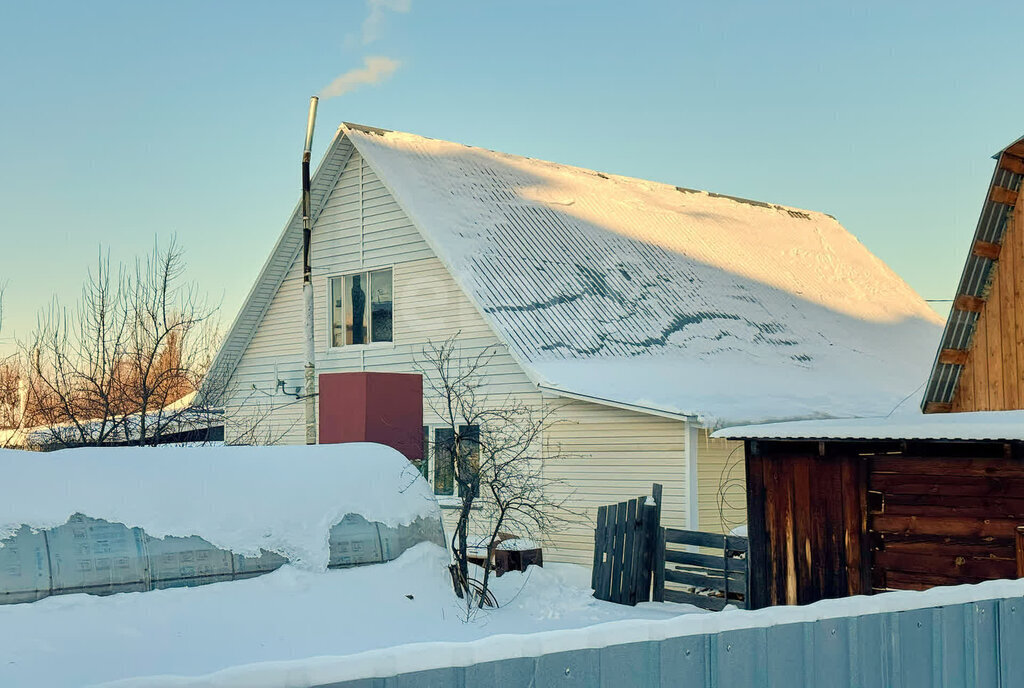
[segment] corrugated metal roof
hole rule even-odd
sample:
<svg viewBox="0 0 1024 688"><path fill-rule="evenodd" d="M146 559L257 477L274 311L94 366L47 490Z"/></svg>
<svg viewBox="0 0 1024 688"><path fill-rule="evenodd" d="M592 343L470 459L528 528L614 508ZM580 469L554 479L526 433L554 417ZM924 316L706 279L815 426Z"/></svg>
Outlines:
<svg viewBox="0 0 1024 688"><path fill-rule="evenodd" d="M934 350L939 318L912 289L826 214L575 168L371 127L343 124L314 179L314 208L319 209L354 147L364 157L527 373L545 389L683 416L697 416L710 425L778 419L883 414L919 389L925 376L924 352ZM213 380L230 377L301 245L301 220L296 209L215 359Z"/></svg>
<svg viewBox="0 0 1024 688"><path fill-rule="evenodd" d="M1003 157L1024 158L1024 137L1012 143L993 157L997 162L983 205L972 243L972 251L968 255L957 291L957 296L985 297L997 261L973 253L973 248L977 240L1000 245L1014 206L993 199L993 189L1004 188L1019 192L1023 176L1002 166ZM952 403L963 365L938 362L942 349L968 349L980 313L959 309L954 305L950 312L921 402L922 409L932 402Z"/></svg>
<svg viewBox="0 0 1024 688"><path fill-rule="evenodd" d="M1024 440L1024 411L987 411L982 412L939 414L902 413L880 418L855 418L785 422L726 428L713 433L713 437L735 439L849 440L948 440L953 441L970 440L1009 441Z"/></svg>
<svg viewBox="0 0 1024 688"><path fill-rule="evenodd" d="M921 386L928 369L921 359L933 350L941 321L910 287L828 215L577 168L401 133L347 125L347 134L519 361L544 387L704 418L705 422L885 413Z"/></svg>

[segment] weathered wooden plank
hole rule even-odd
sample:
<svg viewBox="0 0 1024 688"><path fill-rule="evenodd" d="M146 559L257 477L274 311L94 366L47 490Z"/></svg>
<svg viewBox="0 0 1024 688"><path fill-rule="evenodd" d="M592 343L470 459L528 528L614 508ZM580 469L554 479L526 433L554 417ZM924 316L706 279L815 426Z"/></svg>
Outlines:
<svg viewBox="0 0 1024 688"><path fill-rule="evenodd" d="M665 557L667 562L696 566L722 571L725 571L725 557L682 551L666 550Z"/></svg>
<svg viewBox="0 0 1024 688"><path fill-rule="evenodd" d="M932 574L891 570L885 572L885 588L899 590L924 590L937 586L947 586L981 582L986 579L979 579L967 577L943 576Z"/></svg>
<svg viewBox="0 0 1024 688"><path fill-rule="evenodd" d="M980 312L984 309L985 303L985 299L979 297L962 294L955 297L953 307L958 310L970 312Z"/></svg>
<svg viewBox="0 0 1024 688"><path fill-rule="evenodd" d="M600 594L598 581L601 568L603 565L604 551L602 537L607 510L607 506L599 506L597 512L595 534L595 541L592 570L592 588L595 592L595 596L599 599L605 599Z"/></svg>
<svg viewBox="0 0 1024 688"><path fill-rule="evenodd" d="M996 518L1024 520L1024 508L1016 509L1011 509L1004 506L994 510L990 507L961 505L927 504L908 505L887 503L885 514L892 516L935 516L965 518ZM1015 500L1018 504L1021 500Z"/></svg>
<svg viewBox="0 0 1024 688"><path fill-rule="evenodd" d="M973 407L969 410L990 410L988 387L988 329L984 321L985 316L983 312L976 321L972 341L972 351L971 360L973 364Z"/></svg>
<svg viewBox="0 0 1024 688"><path fill-rule="evenodd" d="M611 585L612 571L614 564L614 526L616 518L617 505L605 506L605 520L602 535L602 546L604 561L599 580L603 600L610 601L611 597Z"/></svg>
<svg viewBox="0 0 1024 688"><path fill-rule="evenodd" d="M749 551L749 541L748 537L729 535L726 538L726 549L733 552L745 552Z"/></svg>
<svg viewBox="0 0 1024 688"><path fill-rule="evenodd" d="M952 476L1005 477L1024 477L1024 461L999 458L945 458L905 456L878 456L873 458L873 474L893 473L902 476L910 475L921 476L929 475Z"/></svg>
<svg viewBox="0 0 1024 688"><path fill-rule="evenodd" d="M622 565L623 570L618 600L621 604L630 604L630 592L635 585L634 570L637 527L637 515L638 503L635 498L626 502L626 513L625 536Z"/></svg>
<svg viewBox="0 0 1024 688"><path fill-rule="evenodd" d="M821 495L819 489L811 489L811 463L815 458L808 456L793 457L788 466L792 477L793 512L791 556L795 556L795 567L796 585L797 603L806 603L820 599L821 582L819 574L821 569L812 566L812 551L816 559L822 555L822 536L825 526L821 513ZM812 526L812 521L817 527Z"/></svg>
<svg viewBox="0 0 1024 688"><path fill-rule="evenodd" d="M924 413L950 413L953 409L953 404L949 402L938 402L930 401L925 403Z"/></svg>
<svg viewBox="0 0 1024 688"><path fill-rule="evenodd" d="M627 511L628 507L628 502L621 502L616 505L612 571L609 600L617 603L621 602L621 596L625 540Z"/></svg>
<svg viewBox="0 0 1024 688"><path fill-rule="evenodd" d="M728 603L724 598L716 597L711 597L693 594L671 589L666 589L664 594L665 596L665 601L672 602L690 604L705 609L715 611L719 611L725 608Z"/></svg>
<svg viewBox="0 0 1024 688"><path fill-rule="evenodd" d="M989 558L976 558L961 556L949 556L899 552L885 550L876 553L875 560L877 565L889 571L896 570L906 572L948 576L956 578L967 577L985 579L1013 578L1016 574L1016 560Z"/></svg>
<svg viewBox="0 0 1024 688"><path fill-rule="evenodd" d="M1006 251L1005 260L1012 261L1014 265L1012 284L1007 287L1012 294L1013 303L1018 304L1022 303L1021 299L1024 295L1024 271L1019 263L1024 259L1024 231L1022 231L1020 218L1024 212L1024 206L1016 206L1003 240ZM1015 373L1016 378L1017 392L1014 408L1024 408L1024 316L1015 307L1014 330L1012 334L1017 366Z"/></svg>
<svg viewBox="0 0 1024 688"><path fill-rule="evenodd" d="M1024 525L1018 525L1015 529L1015 574L1017 578L1024 578Z"/></svg>
<svg viewBox="0 0 1024 688"><path fill-rule="evenodd" d="M1011 539L988 539L980 541L976 539L966 542L948 542L943 538L937 536L927 540L907 541L886 539L883 548L885 552L905 554L921 554L938 556L984 558L1014 560L1015 556L1015 542Z"/></svg>
<svg viewBox="0 0 1024 688"><path fill-rule="evenodd" d="M937 359L940 364L961 365L965 365L968 357L968 349L963 349L942 348Z"/></svg>
<svg viewBox="0 0 1024 688"><path fill-rule="evenodd" d="M851 457L844 460L840 468L843 487L841 494L841 509L844 537L842 545L843 549L845 595L856 595L862 593L862 574L861 570L862 554L861 541L864 535L862 524L861 494L866 492L866 487L860 480L859 464L864 460ZM864 512L866 516L866 501Z"/></svg>
<svg viewBox="0 0 1024 688"><path fill-rule="evenodd" d="M720 591L724 591L729 588L729 584L726 578L722 576L703 575L692 571L679 571L671 569L667 569L665 573L666 581L679 584L688 585L698 588L707 588ZM737 579L733 579L733 588L735 589Z"/></svg>
<svg viewBox="0 0 1024 688"><path fill-rule="evenodd" d="M640 574L637 580L636 597L637 601L646 601L650 600L652 577L654 561L654 549L657 543L658 516L655 504L645 505L643 510L642 527L642 545L640 555Z"/></svg>
<svg viewBox="0 0 1024 688"><path fill-rule="evenodd" d="M751 443L748 439L745 443L746 480L747 488L748 542L748 608L755 609L761 608L768 605L767 564L767 542L768 536L765 519L765 486L762 458L751 453Z"/></svg>
<svg viewBox="0 0 1024 688"><path fill-rule="evenodd" d="M666 528L666 542L670 543L724 549L726 542L726 536L707 532Z"/></svg>
<svg viewBox="0 0 1024 688"><path fill-rule="evenodd" d="M1017 523L1017 519L970 519L958 517L904 516L891 516L882 514L872 518L872 528L875 532L888 533L926 534L947 536L1004 537L1013 533Z"/></svg>
<svg viewBox="0 0 1024 688"><path fill-rule="evenodd" d="M661 602L665 601L664 596L666 564L664 557L665 549L666 551L665 530L662 526L657 529L657 539L655 549L655 555L652 562L653 568L652 600L656 602Z"/></svg>
<svg viewBox="0 0 1024 688"><path fill-rule="evenodd" d="M993 202L1012 206L1016 204L1018 192L1005 187L993 186L991 190L989 198Z"/></svg>
<svg viewBox="0 0 1024 688"><path fill-rule="evenodd" d="M1001 252L1001 244L989 242L978 239L974 243L972 249L973 256L974 255L992 260L998 260Z"/></svg>
<svg viewBox="0 0 1024 688"><path fill-rule="evenodd" d="M999 163L999 168L1010 171L1016 174L1024 174L1024 160L1018 157L1004 153L1000 158Z"/></svg>
<svg viewBox="0 0 1024 688"><path fill-rule="evenodd" d="M1002 357L1001 366L1003 373L1003 408L1012 409L1017 407L1019 369L1017 360L1016 333L1017 306L1014 300L1015 271L1019 268L1013 258L1011 248L1008 260L1001 261L998 265L996 278L999 283L998 296L1000 303L1000 352Z"/></svg>
<svg viewBox="0 0 1024 688"><path fill-rule="evenodd" d="M1001 410L1006 408L1004 395L1005 387L1005 381L1003 375L1002 339L1001 324L1003 318L999 276L1002 267L998 264L993 267L996 273L986 304L986 309L984 315L984 323L986 330L988 369L987 387L988 393L988 409Z"/></svg>
<svg viewBox="0 0 1024 688"><path fill-rule="evenodd" d="M1016 497L1024 494L1024 478L1010 477L967 477L931 475L903 475L879 474L871 477L873 487L884 492L888 501L889 494L931 494L951 496L999 496Z"/></svg>

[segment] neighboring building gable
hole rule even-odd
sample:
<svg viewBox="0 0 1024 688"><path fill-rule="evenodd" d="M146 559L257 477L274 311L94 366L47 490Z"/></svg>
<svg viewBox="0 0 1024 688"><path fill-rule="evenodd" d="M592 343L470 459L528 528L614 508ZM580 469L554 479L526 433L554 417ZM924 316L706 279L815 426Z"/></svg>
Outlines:
<svg viewBox="0 0 1024 688"><path fill-rule="evenodd" d="M972 245L925 392L921 407L926 413L937 412L1024 409L1024 309L1021 298L1024 293L1024 205L1017 202L1024 171L1024 138L998 153L996 167Z"/></svg>

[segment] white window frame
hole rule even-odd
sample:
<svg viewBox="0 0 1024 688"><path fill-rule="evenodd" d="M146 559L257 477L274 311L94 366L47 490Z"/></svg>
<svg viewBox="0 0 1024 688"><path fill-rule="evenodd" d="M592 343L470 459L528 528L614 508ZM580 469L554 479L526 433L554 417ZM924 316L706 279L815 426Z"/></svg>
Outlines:
<svg viewBox="0 0 1024 688"><path fill-rule="evenodd" d="M325 291L327 311L327 337L328 349L338 351L348 349L356 350L366 347L387 348L395 345L395 276L396 272L393 264L374 267L365 267L359 270L349 271L328 276L326 280ZM386 270L391 271L392 293L392 341L376 342L372 341L362 344L345 344L335 345L334 340L334 301L332 287L334 280L339 279L343 280L347 277L358 275L365 275L368 282L368 293L372 287L372 282L371 273ZM372 339L372 311L370 311L371 324L367 332L367 337ZM342 311L346 310L343 305Z"/></svg>
<svg viewBox="0 0 1024 688"><path fill-rule="evenodd" d="M443 429L448 429L452 427L445 423L430 423L424 422L422 427L428 428L428 445L424 459L427 466L427 480L431 488L431 492L442 508L462 507L462 498L458 493L458 485L453 476L453 494L449 495L438 494L434 492L435 482L435 457L434 448L436 444L436 430ZM480 508L478 504L474 509Z"/></svg>

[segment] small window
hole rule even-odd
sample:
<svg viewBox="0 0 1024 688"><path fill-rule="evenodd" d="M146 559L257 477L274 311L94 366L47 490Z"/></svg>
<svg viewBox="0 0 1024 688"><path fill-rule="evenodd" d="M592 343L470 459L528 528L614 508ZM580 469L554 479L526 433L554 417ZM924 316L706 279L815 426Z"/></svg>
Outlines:
<svg viewBox="0 0 1024 688"><path fill-rule="evenodd" d="M393 341L393 282L391 268L332 278L329 285L331 304L330 314L332 346L361 345L372 343Z"/></svg>
<svg viewBox="0 0 1024 688"><path fill-rule="evenodd" d="M426 474L433 486L435 496L455 496L455 435L450 427L434 427L424 426L424 457L429 457L430 465ZM479 467L479 427L475 425L458 426L463 450L469 452L470 464L476 471ZM430 445L431 432L433 436L433 446Z"/></svg>

